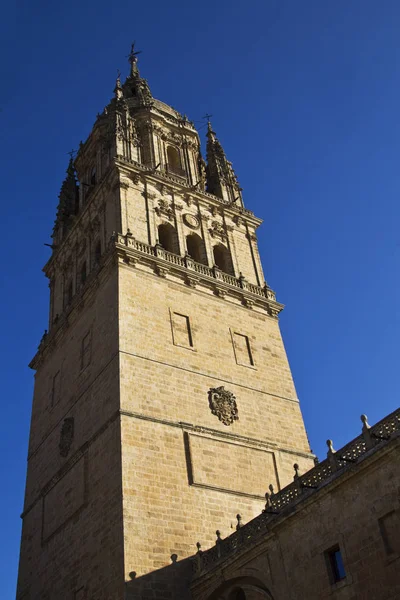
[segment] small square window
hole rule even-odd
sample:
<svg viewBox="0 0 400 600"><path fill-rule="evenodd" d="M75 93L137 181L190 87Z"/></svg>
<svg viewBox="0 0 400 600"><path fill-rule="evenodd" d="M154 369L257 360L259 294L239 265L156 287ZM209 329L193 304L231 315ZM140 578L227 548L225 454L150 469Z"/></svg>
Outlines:
<svg viewBox="0 0 400 600"><path fill-rule="evenodd" d="M343 562L342 555L339 545L337 545L332 548L326 552L326 556L330 577L332 583L336 583L345 579L346 575Z"/></svg>
<svg viewBox="0 0 400 600"><path fill-rule="evenodd" d="M91 332L89 331L84 337L82 341L81 354L81 369L83 370L90 364L91 360Z"/></svg>

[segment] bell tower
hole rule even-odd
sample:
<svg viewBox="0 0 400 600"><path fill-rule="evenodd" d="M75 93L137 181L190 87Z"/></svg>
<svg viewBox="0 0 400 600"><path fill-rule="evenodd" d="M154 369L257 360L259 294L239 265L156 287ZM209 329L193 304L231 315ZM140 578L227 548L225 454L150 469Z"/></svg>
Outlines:
<svg viewBox="0 0 400 600"><path fill-rule="evenodd" d="M269 484L277 491L291 480L295 461L304 472L314 465L279 328L278 315L283 308L265 281L257 245L256 230L262 221L243 205L242 188L214 130L208 122L206 163L201 154L199 135L190 119L153 97L148 84L138 71L137 54L132 46L129 75L123 84L118 76L112 100L98 117L88 138L70 162L60 194L53 236L52 254L44 269L50 288L49 326L30 365L36 372L30 436L17 600L56 599L190 598L186 558L195 553L197 539L205 548L215 543L215 529L227 536L235 525L237 512L247 521L260 513Z"/></svg>

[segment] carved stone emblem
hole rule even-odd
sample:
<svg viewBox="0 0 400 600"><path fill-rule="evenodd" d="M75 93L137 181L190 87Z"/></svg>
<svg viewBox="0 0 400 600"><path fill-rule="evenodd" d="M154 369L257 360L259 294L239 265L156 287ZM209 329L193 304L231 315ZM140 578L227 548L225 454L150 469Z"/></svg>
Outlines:
<svg viewBox="0 0 400 600"><path fill-rule="evenodd" d="M190 214L186 214L182 217L186 225L193 229L195 229L199 228L200 224L198 217L194 215Z"/></svg>
<svg viewBox="0 0 400 600"><path fill-rule="evenodd" d="M211 226L209 230L211 236L213 237L218 236L222 238L226 238L226 233L223 224L217 221L212 221Z"/></svg>
<svg viewBox="0 0 400 600"><path fill-rule="evenodd" d="M164 198L160 198L158 201L158 206L156 206L154 210L155 210L156 214L161 217L162 215L166 216L169 220L173 220L174 216L174 212L169 202Z"/></svg>
<svg viewBox="0 0 400 600"><path fill-rule="evenodd" d="M68 454L70 450L72 443L74 435L74 417L69 417L64 420L61 429L59 447L60 455L65 458Z"/></svg>
<svg viewBox="0 0 400 600"><path fill-rule="evenodd" d="M231 425L234 421L239 419L238 414L238 410L235 396L232 392L225 390L224 385L216 388L211 388L209 391L209 401L212 414L216 415L223 424L227 426Z"/></svg>

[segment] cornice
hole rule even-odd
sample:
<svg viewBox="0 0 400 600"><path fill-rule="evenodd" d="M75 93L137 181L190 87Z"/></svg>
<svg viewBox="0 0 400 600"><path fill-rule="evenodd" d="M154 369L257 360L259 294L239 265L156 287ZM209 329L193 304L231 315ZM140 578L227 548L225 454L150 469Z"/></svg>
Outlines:
<svg viewBox="0 0 400 600"><path fill-rule="evenodd" d="M60 315L57 322L53 324L49 332L44 335L38 347L38 351L28 366L36 371L48 355L49 349L54 347L67 329L75 315L79 313L90 299L100 284L100 279L104 278L117 259L121 266L128 268L135 268L138 263L149 268L157 275L163 278L172 277L177 281L192 288L196 287L211 290L215 296L226 301L233 300L239 301L243 307L250 309L254 307L265 311L270 318L276 319L285 305L276 301L275 292L266 285L262 287L249 282L242 276L238 278L223 272L215 266L211 268L205 265L197 263L187 256L183 257L166 251L159 245L154 246L138 241L130 234L116 234L112 236L97 268L89 274L85 284L75 293L70 304Z"/></svg>
<svg viewBox="0 0 400 600"><path fill-rule="evenodd" d="M214 294L227 299L235 299L240 301L242 305L250 309L254 306L261 308L272 318L277 318L284 306L276 301L275 292L266 285L262 287L249 282L242 276L238 278L223 272L215 266L211 268L205 265L197 263L188 256L183 257L166 251L159 245L151 246L145 243L138 241L130 234L125 235L117 234L114 239L114 243L120 262L126 266L134 267L139 263L149 267L160 276L170 275L191 287L199 286L212 290Z"/></svg>

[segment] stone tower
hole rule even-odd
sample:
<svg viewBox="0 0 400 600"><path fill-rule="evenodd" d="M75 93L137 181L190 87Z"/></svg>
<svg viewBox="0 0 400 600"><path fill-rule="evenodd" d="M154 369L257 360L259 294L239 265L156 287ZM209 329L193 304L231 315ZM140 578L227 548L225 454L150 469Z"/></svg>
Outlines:
<svg viewBox="0 0 400 600"><path fill-rule="evenodd" d="M49 327L30 366L36 371L30 438L17 599L63 599L120 600L124 598L189 598L187 558L195 552L197 539L205 548L215 543L215 529L227 536L236 525L237 512L247 521L260 513L269 483L277 490L292 480L294 461L305 472L313 463L277 319L282 306L265 282L257 247L256 229L262 221L244 206L238 179L209 122L206 163L201 154L199 136L192 122L169 106L153 98L147 81L140 76L132 47L129 75L123 85L118 77L112 100L98 117L89 136L69 165L60 193L51 256L44 268L50 287Z"/></svg>

